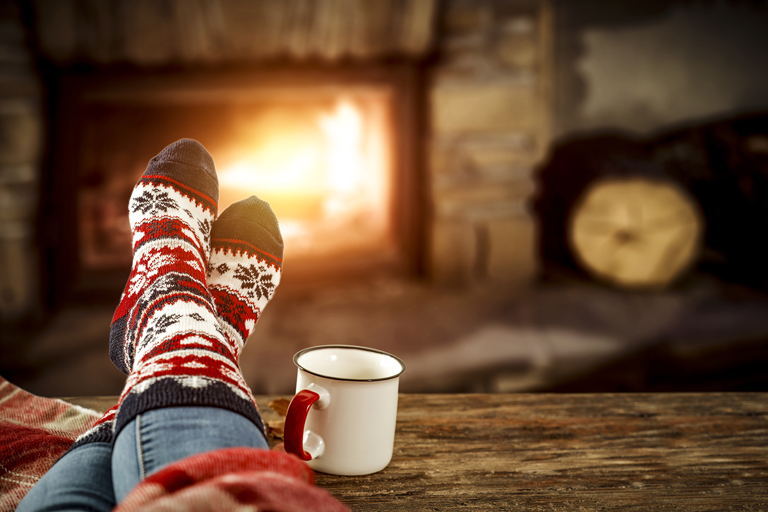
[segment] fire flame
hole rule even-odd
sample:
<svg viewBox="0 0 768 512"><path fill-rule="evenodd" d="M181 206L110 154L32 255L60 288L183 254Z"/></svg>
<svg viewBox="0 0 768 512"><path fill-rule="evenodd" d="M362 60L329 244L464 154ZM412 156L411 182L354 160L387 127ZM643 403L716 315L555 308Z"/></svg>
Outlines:
<svg viewBox="0 0 768 512"><path fill-rule="evenodd" d="M313 250L330 236L338 239L340 230L355 230L372 233L386 230L387 178L386 134L382 122L371 122L370 115L349 99L339 99L332 108L309 117L307 123L288 115L265 117L253 131L249 140L255 141L231 156L230 161L219 173L222 209L226 207L229 199L238 200L252 193L270 202L278 217L287 247L312 246Z"/></svg>

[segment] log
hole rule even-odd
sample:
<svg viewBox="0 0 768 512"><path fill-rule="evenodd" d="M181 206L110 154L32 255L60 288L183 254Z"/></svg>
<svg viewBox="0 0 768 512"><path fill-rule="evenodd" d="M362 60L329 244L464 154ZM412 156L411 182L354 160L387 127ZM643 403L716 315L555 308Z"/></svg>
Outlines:
<svg viewBox="0 0 768 512"><path fill-rule="evenodd" d="M595 181L588 187L572 212L569 230L569 241L577 260L595 277L621 287L632 288L659 288L667 286L680 276L697 259L703 228L703 220L693 199L671 180L631 177L627 178L605 178Z"/></svg>

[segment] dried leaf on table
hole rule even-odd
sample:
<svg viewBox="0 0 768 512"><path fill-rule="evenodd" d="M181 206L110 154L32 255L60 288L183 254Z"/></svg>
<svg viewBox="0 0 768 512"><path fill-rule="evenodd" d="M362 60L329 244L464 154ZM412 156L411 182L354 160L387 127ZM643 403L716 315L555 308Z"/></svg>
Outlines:
<svg viewBox="0 0 768 512"><path fill-rule="evenodd" d="M288 407L290 403L290 400L284 398L281 398L270 401L268 405L271 409L281 416L285 417L287 413Z"/></svg>
<svg viewBox="0 0 768 512"><path fill-rule="evenodd" d="M268 437L278 440L282 440L284 437L284 420L275 420L271 421L266 421L266 428Z"/></svg>

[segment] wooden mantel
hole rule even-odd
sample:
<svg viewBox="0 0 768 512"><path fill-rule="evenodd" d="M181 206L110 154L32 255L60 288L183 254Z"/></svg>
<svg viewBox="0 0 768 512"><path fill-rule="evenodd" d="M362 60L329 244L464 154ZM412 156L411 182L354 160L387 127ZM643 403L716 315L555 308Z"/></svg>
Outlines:
<svg viewBox="0 0 768 512"><path fill-rule="evenodd" d="M318 474L317 482L356 511L570 511L768 511L768 393L729 393L671 394L535 394L401 395L394 457L388 469L366 477L343 477ZM266 420L278 419L267 405L273 397L258 397ZM100 409L110 403L81 399L75 402Z"/></svg>

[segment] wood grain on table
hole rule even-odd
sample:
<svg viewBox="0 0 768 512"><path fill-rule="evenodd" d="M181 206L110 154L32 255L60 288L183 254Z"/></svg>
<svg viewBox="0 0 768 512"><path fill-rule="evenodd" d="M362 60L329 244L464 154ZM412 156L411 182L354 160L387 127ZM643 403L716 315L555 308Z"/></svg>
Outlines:
<svg viewBox="0 0 768 512"><path fill-rule="evenodd" d="M388 468L376 474L362 477L345 477L317 474L317 482L356 511L431 511L454 510L587 511L619 510L642 511L768 511L768 393L721 393L673 394L402 394L400 400L394 458ZM115 402L112 398L70 399L78 404L103 409ZM267 405L274 397L257 398L266 421L279 418Z"/></svg>

